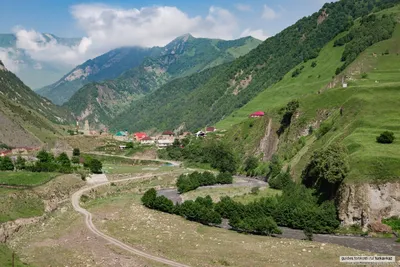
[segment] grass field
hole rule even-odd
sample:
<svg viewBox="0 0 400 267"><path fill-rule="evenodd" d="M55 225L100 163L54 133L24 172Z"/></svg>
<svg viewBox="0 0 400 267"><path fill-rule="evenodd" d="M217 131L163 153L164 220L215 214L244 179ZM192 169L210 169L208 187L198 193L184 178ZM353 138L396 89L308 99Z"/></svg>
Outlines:
<svg viewBox="0 0 400 267"><path fill-rule="evenodd" d="M38 173L19 171L21 172L0 172L0 184L9 185L14 185L19 186L17 185L26 186L35 186L43 184L49 181L54 178L61 174L53 173Z"/></svg>
<svg viewBox="0 0 400 267"><path fill-rule="evenodd" d="M193 200L199 197L204 197L208 195L214 200L212 201L218 202L222 197L227 196L232 197L236 201L244 203L248 203L263 197L268 197L276 195L281 193L281 191L266 187L261 187L256 195L251 193L252 187L237 186L239 187L232 187L210 188L200 188L186 193L181 196L185 200Z"/></svg>
<svg viewBox="0 0 400 267"><path fill-rule="evenodd" d="M159 172L163 172L167 171L174 170L174 167L165 166L159 165L123 165L117 164L119 165L111 164L104 164L103 166L103 170L108 174L129 174L154 172L156 173Z"/></svg>
<svg viewBox="0 0 400 267"><path fill-rule="evenodd" d="M3 267L13 267L12 264L12 252L6 245L2 244L0 244L0 266ZM19 256L15 255L15 267L35 267L32 265L26 264L21 262L18 257Z"/></svg>

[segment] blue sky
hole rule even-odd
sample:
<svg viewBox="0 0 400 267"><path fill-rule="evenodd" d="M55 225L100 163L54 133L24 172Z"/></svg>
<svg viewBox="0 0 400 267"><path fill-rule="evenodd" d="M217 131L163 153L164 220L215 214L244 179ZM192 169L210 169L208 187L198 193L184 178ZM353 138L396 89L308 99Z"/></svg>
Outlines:
<svg viewBox="0 0 400 267"><path fill-rule="evenodd" d="M256 0L244 1L214 0L189 1L187 0L140 0L92 1L64 0L0 0L1 7L0 12L1 23L0 24L0 32L4 33L11 32L15 26L20 26L27 29L34 29L40 32L48 32L53 33L59 36L72 37L81 37L85 35L85 31L79 27L70 12L70 7L79 4L101 3L125 9L138 8L153 6L174 6L192 17L197 16L207 16L210 7L213 6L222 8L228 10L235 15L239 24L243 30L248 28L264 30L268 36L275 34L284 28L290 25L303 16L308 15L318 10L324 2L320 0ZM263 6L266 5L277 13L278 15L275 19L269 20L262 19ZM238 10L238 7L242 7L242 10ZM251 10L244 10L249 7Z"/></svg>
<svg viewBox="0 0 400 267"><path fill-rule="evenodd" d="M93 1L63 0L0 0L0 33L13 33L17 36L16 48L25 50L26 54L37 62L58 65L65 65L73 67L118 47L129 46L140 46L144 47L163 46L178 36L189 33L196 37L227 39L231 40L249 35L262 40L272 36L301 18L319 10L323 6L324 0L251 0L247 1L211 0L129 0L118 0L114 1L106 0ZM60 37L79 37L80 41L75 46L67 46L43 35L49 32ZM5 62L13 62L9 57L9 51L0 51L0 58Z"/></svg>

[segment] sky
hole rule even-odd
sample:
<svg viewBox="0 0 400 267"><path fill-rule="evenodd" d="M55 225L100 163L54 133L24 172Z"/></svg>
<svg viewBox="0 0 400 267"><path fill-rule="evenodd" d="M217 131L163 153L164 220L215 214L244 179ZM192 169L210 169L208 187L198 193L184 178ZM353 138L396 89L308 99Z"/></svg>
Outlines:
<svg viewBox="0 0 400 267"><path fill-rule="evenodd" d="M228 39L234 39L250 35L256 38L263 40L279 32L299 19L319 10L325 1L321 0L205 0L113 0L84 1L72 0L0 0L0 33L14 33L17 37L17 47L26 51L35 60L50 63L75 66L89 59L121 46L163 46L178 36L189 33L196 37ZM51 33L61 37L77 37L81 40L76 46L68 47L58 43L54 40L49 42L44 41L43 33Z"/></svg>

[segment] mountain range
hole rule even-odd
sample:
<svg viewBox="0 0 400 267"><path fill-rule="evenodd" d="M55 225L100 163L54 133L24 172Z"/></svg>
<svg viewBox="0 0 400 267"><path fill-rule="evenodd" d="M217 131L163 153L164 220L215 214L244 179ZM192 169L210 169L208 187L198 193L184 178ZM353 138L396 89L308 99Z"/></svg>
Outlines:
<svg viewBox="0 0 400 267"><path fill-rule="evenodd" d="M52 83L57 80L70 70L70 67L62 65L43 62L44 61L39 61L32 58L27 50L20 48L17 44L17 37L13 34L0 34L0 54L2 54L12 63L14 71L23 80L25 84L34 89L39 88ZM79 44L80 40L79 38L63 38L47 33L42 34L44 43L55 42L61 45L69 46L70 47ZM6 66L10 69L11 66Z"/></svg>
<svg viewBox="0 0 400 267"><path fill-rule="evenodd" d="M76 92L63 106L67 108L80 120L88 120L100 127L107 124L116 116L127 108L131 103L147 94L151 93L163 85L174 79L191 75L202 71L234 60L239 57L244 55L259 45L262 42L251 37L247 37L236 40L229 41L201 38L195 38L189 34L177 38L162 48L154 48L147 50L152 55L144 58L138 66L127 70L115 79L98 82L88 83ZM59 91L66 88L65 85L71 86L75 82L79 84L86 82L93 75L88 75L88 78L81 76L77 79L71 82L63 82L64 85L52 89L49 94L42 94L53 100L52 96L66 95L66 90L63 94ZM118 65L120 71L121 66L116 59L114 64L108 68L112 70L114 65ZM78 70L83 70L79 66Z"/></svg>

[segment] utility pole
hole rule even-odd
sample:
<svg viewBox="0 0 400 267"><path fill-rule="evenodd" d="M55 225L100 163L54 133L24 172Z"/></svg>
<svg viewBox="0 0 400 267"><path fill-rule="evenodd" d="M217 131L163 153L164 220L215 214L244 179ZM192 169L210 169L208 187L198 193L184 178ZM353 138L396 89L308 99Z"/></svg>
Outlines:
<svg viewBox="0 0 400 267"><path fill-rule="evenodd" d="M12 255L12 267L15 267L15 253L13 250Z"/></svg>

